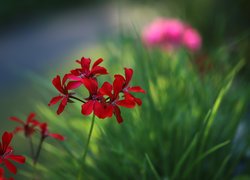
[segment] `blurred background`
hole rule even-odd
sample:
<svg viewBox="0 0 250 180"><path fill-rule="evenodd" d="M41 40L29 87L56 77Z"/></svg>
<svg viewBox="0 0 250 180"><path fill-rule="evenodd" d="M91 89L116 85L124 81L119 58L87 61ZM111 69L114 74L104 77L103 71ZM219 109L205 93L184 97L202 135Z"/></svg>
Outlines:
<svg viewBox="0 0 250 180"><path fill-rule="evenodd" d="M140 33L142 28L157 17L161 17L178 18L188 23L198 31L202 37L202 48L197 56L206 57L216 61L215 70L219 71L224 68L231 68L241 59L245 59L245 64L237 77L238 86L242 89L247 89L249 84L250 76L250 48L249 44L250 24L250 1L246 0L189 0L185 1L177 0L139 0L135 1L129 0L117 1L113 0L94 0L90 1L80 0L66 1L68 0L0 0L0 100L0 133L15 126L8 122L8 117L15 115L25 118L31 111L36 111L35 104L38 102L47 104L52 96L45 97L43 93L47 89L42 89L40 84L52 79L55 75L66 73L73 62L82 56L103 57L109 57L106 52L102 48L104 45L113 46L109 43L120 41L122 33L123 37L132 32ZM248 100L244 106L245 110L242 116L249 121L250 106ZM110 66L116 62L111 59ZM249 93L245 91L246 97L249 97ZM222 52L223 56L216 56Z"/></svg>
<svg viewBox="0 0 250 180"><path fill-rule="evenodd" d="M249 1L243 0L236 1L230 0L210 1L206 0L198 1L152 1L148 0L142 1L106 1L96 0L92 1L76 0L72 1L56 0L50 1L28 0L19 1L17 0L5 1L1 0L0 5L0 53L1 59L0 74L1 86L0 84L1 97L0 110L1 108L0 118L3 124L10 115L17 112L29 111L34 99L37 98L29 78L29 73L34 73L38 75L46 75L52 71L54 75L60 72L63 62L72 61L71 55L91 46L99 45L102 40L117 36L123 30L131 28L134 24L139 25L143 25L158 16L175 17L183 19L199 30L203 38L203 51L208 52L214 48L227 43L231 43L230 47L234 54L243 54L248 62L249 57L249 9L250 5ZM242 77L249 81L249 61L242 72ZM1 128L3 131L4 124Z"/></svg>

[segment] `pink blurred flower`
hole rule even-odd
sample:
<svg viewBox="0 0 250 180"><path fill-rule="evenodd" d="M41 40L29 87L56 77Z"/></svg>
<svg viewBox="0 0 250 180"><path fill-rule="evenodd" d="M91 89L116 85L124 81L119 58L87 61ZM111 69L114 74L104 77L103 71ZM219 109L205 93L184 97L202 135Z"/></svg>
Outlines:
<svg viewBox="0 0 250 180"><path fill-rule="evenodd" d="M200 49L201 48L201 44L202 42L201 38L199 34L195 29L191 28L187 28L184 32L183 37L183 42L184 46L186 46L189 50L194 51L196 51Z"/></svg>
<svg viewBox="0 0 250 180"><path fill-rule="evenodd" d="M164 21L163 29L162 29L164 36L164 41L167 41L169 43L176 44L180 44L182 39L182 34L184 30L184 24L180 21L176 19L169 19Z"/></svg>
<svg viewBox="0 0 250 180"><path fill-rule="evenodd" d="M163 38L163 31L162 31L164 24L165 20L160 18L157 19L149 25L146 27L145 28L143 32L143 40L145 44L151 46L156 45L160 43L161 43L161 42Z"/></svg>
<svg viewBox="0 0 250 180"><path fill-rule="evenodd" d="M159 47L167 51L172 51L177 49L182 46L186 47L188 49L193 52L198 50L201 46L201 42L202 42L201 38L198 32L189 25L183 22L178 19L171 19L157 18L157 19L152 22L152 23L145 27L142 33L142 39L145 45L149 47Z"/></svg>

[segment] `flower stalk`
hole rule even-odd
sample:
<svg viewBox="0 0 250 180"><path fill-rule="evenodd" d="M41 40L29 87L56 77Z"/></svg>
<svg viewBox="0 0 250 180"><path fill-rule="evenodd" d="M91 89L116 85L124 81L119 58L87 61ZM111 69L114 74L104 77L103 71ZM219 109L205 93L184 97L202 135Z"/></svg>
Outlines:
<svg viewBox="0 0 250 180"><path fill-rule="evenodd" d="M82 157L83 161L84 164L88 150L90 141L94 127L95 120L95 116L94 113L92 117L91 126L89 132L87 141L85 146L85 150Z"/></svg>
<svg viewBox="0 0 250 180"><path fill-rule="evenodd" d="M42 146L44 139L45 138L41 138L38 146L36 154L33 160L33 165L35 166L37 164L38 158L39 158L42 147Z"/></svg>
<svg viewBox="0 0 250 180"><path fill-rule="evenodd" d="M33 142L31 137L27 138L29 139L30 150L30 154L32 159L34 158L34 147Z"/></svg>

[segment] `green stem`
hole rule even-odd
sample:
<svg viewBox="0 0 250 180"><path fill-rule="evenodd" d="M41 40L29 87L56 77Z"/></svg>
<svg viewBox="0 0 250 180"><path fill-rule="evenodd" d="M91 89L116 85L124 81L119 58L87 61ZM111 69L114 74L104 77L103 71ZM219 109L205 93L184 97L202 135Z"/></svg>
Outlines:
<svg viewBox="0 0 250 180"><path fill-rule="evenodd" d="M41 138L37 151L35 156L34 159L33 163L34 165L35 166L38 160L41 150L44 139L45 138Z"/></svg>
<svg viewBox="0 0 250 180"><path fill-rule="evenodd" d="M90 130L88 136L87 142L85 146L85 150L83 156L82 160L83 158L83 162L85 162L86 156L88 151L90 139L91 139L92 134L94 126L95 119L95 115L93 114L91 125Z"/></svg>
<svg viewBox="0 0 250 180"><path fill-rule="evenodd" d="M32 160L34 161L34 148L33 144L32 139L31 137L27 138L29 139L30 151Z"/></svg>
<svg viewBox="0 0 250 180"><path fill-rule="evenodd" d="M146 159L154 175L156 180L161 180L161 179L153 164L147 153L145 153Z"/></svg>
<svg viewBox="0 0 250 180"><path fill-rule="evenodd" d="M83 103L87 103L85 101L81 100L81 99L71 95L69 97L73 99L77 100Z"/></svg>
<svg viewBox="0 0 250 180"><path fill-rule="evenodd" d="M84 167L86 159L87 154L89 147L90 140L92 135L93 129L94 127L95 117L94 113L93 113L91 125L89 132L87 141L85 146L85 150L82 157L83 161L82 164L78 178L80 180L84 178L82 178L83 174L81 173L83 173L82 169L84 169Z"/></svg>

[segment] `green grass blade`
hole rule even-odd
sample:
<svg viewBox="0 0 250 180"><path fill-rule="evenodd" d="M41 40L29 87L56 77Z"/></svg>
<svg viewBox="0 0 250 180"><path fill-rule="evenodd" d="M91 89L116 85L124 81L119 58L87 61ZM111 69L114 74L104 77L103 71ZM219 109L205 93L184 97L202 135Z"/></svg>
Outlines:
<svg viewBox="0 0 250 180"><path fill-rule="evenodd" d="M229 90L231 86L236 73L242 68L245 63L244 60L241 60L235 67L228 75L226 79L228 80L227 84L220 90L218 97L217 97L215 102L212 108L211 113L211 114L205 123L207 123L205 129L204 134L204 138L202 142L202 150L204 146L204 143L206 143L207 138L217 113L221 103L225 95Z"/></svg>
<svg viewBox="0 0 250 180"><path fill-rule="evenodd" d="M150 167L150 168L152 171L156 179L159 180L161 179L154 166L152 163L152 162L149 157L147 153L145 153L145 156Z"/></svg>
<svg viewBox="0 0 250 180"><path fill-rule="evenodd" d="M197 164L209 155L214 152L229 144L230 142L230 140L228 140L215 146L208 150L204 153L198 157L196 161L193 161L195 162L191 164L187 170L186 172L185 170L184 177L185 177L189 174L195 165Z"/></svg>
<svg viewBox="0 0 250 180"><path fill-rule="evenodd" d="M197 142L197 136L198 138L197 134L196 134L193 139L189 146L185 152L185 154L184 152L181 158L176 166L175 170L174 171L173 175L171 179L175 179L176 177L180 172L181 167L185 161L188 156L192 151L194 149Z"/></svg>
<svg viewBox="0 0 250 180"><path fill-rule="evenodd" d="M219 179L219 178L223 171L225 167L230 159L232 155L230 154L227 156L226 156L221 165L218 171L213 179L215 179L213 180Z"/></svg>

